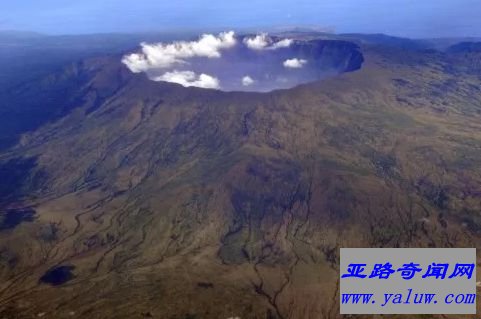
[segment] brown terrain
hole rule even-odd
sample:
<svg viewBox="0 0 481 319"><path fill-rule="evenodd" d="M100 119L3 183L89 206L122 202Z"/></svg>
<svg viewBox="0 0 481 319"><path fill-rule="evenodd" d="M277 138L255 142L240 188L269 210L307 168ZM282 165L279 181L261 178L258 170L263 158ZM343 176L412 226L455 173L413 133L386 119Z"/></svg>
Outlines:
<svg viewBox="0 0 481 319"><path fill-rule="evenodd" d="M166 318L170 319L227 318L295 319L376 318L380 316L339 316L339 247L480 247L481 240L481 52L459 48L447 52L393 48L359 43L365 59L361 69L318 82L268 93L221 92L150 81L144 74L131 74L116 56L93 58L72 65L37 82L31 82L8 93L41 102L41 107L58 106L48 121L35 123L35 127L0 153L0 318ZM457 316L419 315L412 318L461 318ZM381 316L386 318L407 318L402 316Z"/></svg>

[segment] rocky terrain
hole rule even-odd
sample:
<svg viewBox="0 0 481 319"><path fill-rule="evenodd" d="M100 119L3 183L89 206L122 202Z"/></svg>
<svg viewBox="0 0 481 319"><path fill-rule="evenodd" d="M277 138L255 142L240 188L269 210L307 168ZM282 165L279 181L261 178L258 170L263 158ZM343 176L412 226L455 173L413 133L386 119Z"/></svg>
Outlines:
<svg viewBox="0 0 481 319"><path fill-rule="evenodd" d="M279 318L339 318L339 247L478 247L481 242L481 54L478 44L461 44L445 51L423 48L400 47L353 40L358 45L364 61L360 69L321 81L266 93L244 92L223 92L150 81L144 73L132 74L116 55L91 58L68 66L62 71L18 85L2 95L2 136L5 140L0 156L0 317L5 318ZM418 318L461 318L457 316L423 315ZM18 117L29 123L18 126L12 122ZM344 318L381 318L377 316L344 316Z"/></svg>

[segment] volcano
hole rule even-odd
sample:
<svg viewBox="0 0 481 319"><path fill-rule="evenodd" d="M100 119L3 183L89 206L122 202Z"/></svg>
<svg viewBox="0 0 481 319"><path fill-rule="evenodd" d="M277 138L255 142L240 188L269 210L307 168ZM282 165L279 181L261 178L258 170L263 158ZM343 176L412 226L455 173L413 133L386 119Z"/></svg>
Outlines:
<svg viewBox="0 0 481 319"><path fill-rule="evenodd" d="M247 48L243 38L216 58L199 57L174 65L177 70L217 76L221 89L206 89L151 79L175 70L155 67L134 71L121 61L138 50L131 43L120 52L97 53L0 92L2 145L0 161L0 315L6 318L50 317L55 318L339 318L339 247L478 247L481 243L481 76L477 44L465 44L444 50L422 41L360 36L292 33L277 35L266 46L290 39L290 46L259 52ZM295 71L285 87L262 78L262 74L284 75ZM255 82L248 90L269 92L241 92L245 75ZM285 68L286 63L303 68Z"/></svg>

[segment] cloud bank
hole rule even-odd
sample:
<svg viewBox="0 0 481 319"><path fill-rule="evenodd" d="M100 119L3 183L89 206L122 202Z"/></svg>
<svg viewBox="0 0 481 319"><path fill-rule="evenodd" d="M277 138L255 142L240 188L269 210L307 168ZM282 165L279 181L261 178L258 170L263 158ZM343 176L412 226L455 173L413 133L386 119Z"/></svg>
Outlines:
<svg viewBox="0 0 481 319"><path fill-rule="evenodd" d="M307 62L307 60L294 58L292 59L288 59L283 62L284 67L289 68L302 68Z"/></svg>
<svg viewBox="0 0 481 319"><path fill-rule="evenodd" d="M159 43L153 44L141 43L141 53L134 53L123 57L122 61L132 72L137 73L144 72L153 69L169 68L178 64L185 64L189 58L198 57L217 58L221 57L221 50L230 48L236 45L235 33L232 31L220 33L217 37L211 34L205 34L200 37L198 41L179 41L168 44Z"/></svg>
<svg viewBox="0 0 481 319"><path fill-rule="evenodd" d="M220 87L219 81L217 78L203 73L199 75L192 71L175 71L165 73L160 76L152 78L155 81L162 81L180 84L186 87L195 87L215 89L219 89Z"/></svg>
<svg viewBox="0 0 481 319"><path fill-rule="evenodd" d="M250 38L245 38L243 41L246 46L250 49L255 50L273 50L281 48L289 47L292 43L292 39L284 39L277 42L273 42L273 40L269 37L267 33L262 33Z"/></svg>

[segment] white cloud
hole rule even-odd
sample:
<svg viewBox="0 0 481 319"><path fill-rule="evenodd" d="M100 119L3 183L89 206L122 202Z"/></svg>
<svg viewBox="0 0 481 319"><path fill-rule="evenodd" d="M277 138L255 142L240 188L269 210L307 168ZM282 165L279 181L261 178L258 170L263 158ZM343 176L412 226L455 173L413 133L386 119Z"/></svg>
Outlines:
<svg viewBox="0 0 481 319"><path fill-rule="evenodd" d="M273 44L270 48L272 49L276 49L281 48L288 47L292 44L293 40L291 39L284 39L282 40L277 42Z"/></svg>
<svg viewBox="0 0 481 319"><path fill-rule="evenodd" d="M284 61L283 63L284 67L289 68L302 68L307 62L307 60L294 58L293 59L289 59Z"/></svg>
<svg viewBox="0 0 481 319"><path fill-rule="evenodd" d="M244 86L248 86L252 85L255 81L249 76L244 76L242 79L242 85Z"/></svg>
<svg viewBox="0 0 481 319"><path fill-rule="evenodd" d="M220 33L217 37L211 34L205 34L200 37L198 41L179 41L168 44L161 43L153 44L141 43L142 48L140 53L135 53L123 56L122 62L133 72L138 73L157 68L169 68L176 64L183 64L187 62L186 59L194 57L198 57L217 58L221 57L221 50L233 47L236 44L235 33L232 31Z"/></svg>
<svg viewBox="0 0 481 319"><path fill-rule="evenodd" d="M244 38L243 43L249 48L253 50L273 50L281 48L288 47L294 42L290 39L284 39L280 41L275 42L269 37L267 33L261 33L254 37L248 38Z"/></svg>
<svg viewBox="0 0 481 319"><path fill-rule="evenodd" d="M180 84L186 87L195 87L216 89L220 89L220 84L218 78L203 73L199 75L192 71L179 71L175 70L170 72L167 72L157 77L153 78L154 81L162 81Z"/></svg>
<svg viewBox="0 0 481 319"><path fill-rule="evenodd" d="M266 48L269 44L267 35L266 33L262 33L262 34L257 35L253 38L245 38L244 41L245 45L249 48L255 50L262 50Z"/></svg>

